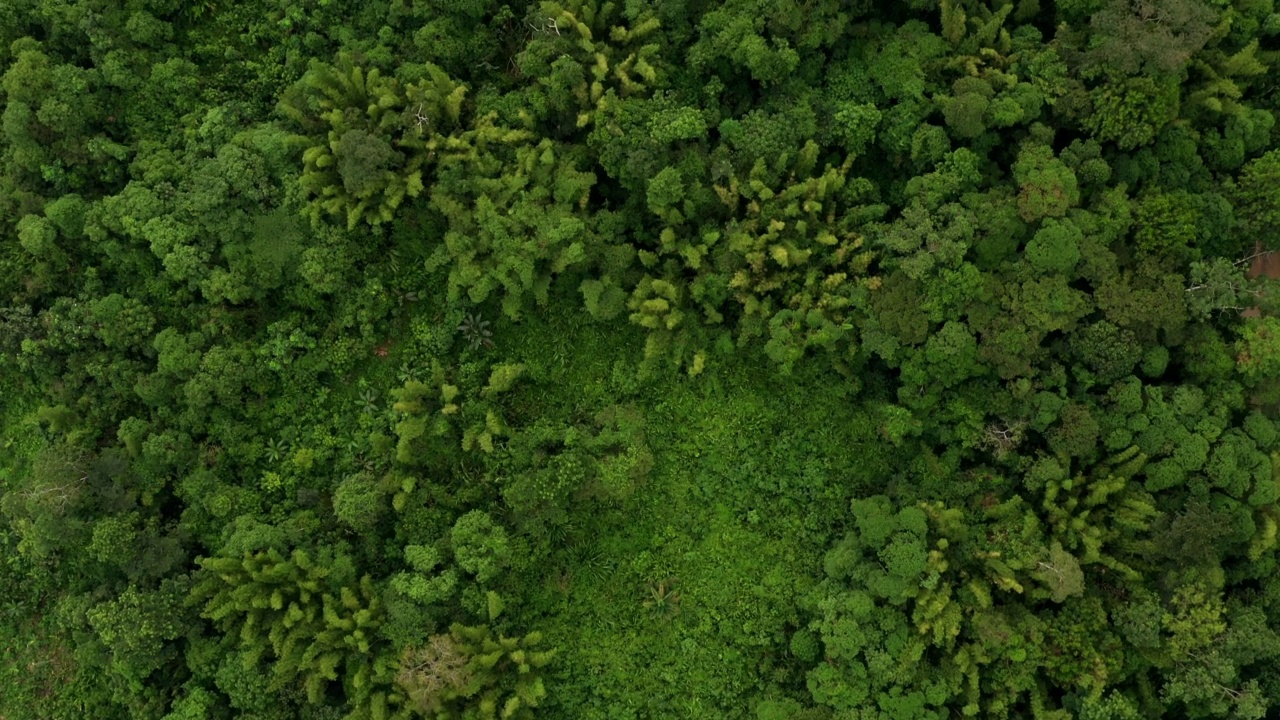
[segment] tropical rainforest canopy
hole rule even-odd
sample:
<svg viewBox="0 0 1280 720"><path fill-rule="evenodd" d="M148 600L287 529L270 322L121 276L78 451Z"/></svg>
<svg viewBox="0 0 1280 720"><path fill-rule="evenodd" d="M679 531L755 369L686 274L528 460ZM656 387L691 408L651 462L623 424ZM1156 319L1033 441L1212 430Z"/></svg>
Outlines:
<svg viewBox="0 0 1280 720"><path fill-rule="evenodd" d="M0 20L0 718L190 720L634 720L1253 719L1280 717L1280 290L1248 269L1280 244L1280 14L1274 0L562 0L3 0Z"/></svg>

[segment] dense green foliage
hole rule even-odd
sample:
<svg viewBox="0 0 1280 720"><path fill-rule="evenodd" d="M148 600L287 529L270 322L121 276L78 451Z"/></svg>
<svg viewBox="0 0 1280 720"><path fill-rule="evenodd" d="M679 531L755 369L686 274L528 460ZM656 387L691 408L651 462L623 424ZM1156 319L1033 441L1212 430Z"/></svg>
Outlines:
<svg viewBox="0 0 1280 720"><path fill-rule="evenodd" d="M1280 297L1249 263L1280 248L1280 7L1271 0L546 1L431 0L5 0L0 18L0 717L189 720L573 719L940 720L956 717L1112 720L1277 717L1280 706Z"/></svg>

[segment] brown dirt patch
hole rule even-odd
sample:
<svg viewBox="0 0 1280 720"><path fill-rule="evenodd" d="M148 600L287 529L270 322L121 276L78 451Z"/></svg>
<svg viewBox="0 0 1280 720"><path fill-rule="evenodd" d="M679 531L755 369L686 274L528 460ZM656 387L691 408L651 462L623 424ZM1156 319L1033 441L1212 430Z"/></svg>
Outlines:
<svg viewBox="0 0 1280 720"><path fill-rule="evenodd" d="M1251 263L1248 273L1248 277L1253 278L1263 276L1274 279L1280 278L1280 253L1272 252L1262 252L1260 245L1255 245L1255 255ZM1244 317L1257 317L1260 313L1259 308L1250 308L1242 313Z"/></svg>

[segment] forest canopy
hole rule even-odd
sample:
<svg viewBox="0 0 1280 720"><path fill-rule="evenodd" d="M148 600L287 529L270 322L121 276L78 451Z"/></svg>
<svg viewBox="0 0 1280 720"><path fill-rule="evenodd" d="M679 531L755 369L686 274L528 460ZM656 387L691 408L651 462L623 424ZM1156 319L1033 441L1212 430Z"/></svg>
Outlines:
<svg viewBox="0 0 1280 720"><path fill-rule="evenodd" d="M1280 9L1273 0L561 0L5 0L0 8L0 719L252 720L836 720L1266 718L1280 713L1280 290L1268 275L1280 253Z"/></svg>

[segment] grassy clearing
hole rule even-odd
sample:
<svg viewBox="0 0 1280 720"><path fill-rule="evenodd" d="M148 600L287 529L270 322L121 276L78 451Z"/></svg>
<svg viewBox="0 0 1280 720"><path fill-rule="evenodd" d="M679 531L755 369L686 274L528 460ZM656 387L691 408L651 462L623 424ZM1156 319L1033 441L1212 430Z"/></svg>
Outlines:
<svg viewBox="0 0 1280 720"><path fill-rule="evenodd" d="M633 351L613 333L584 322L532 320L502 334L505 350L526 357L536 382L520 404L565 417L585 416L613 402L631 402L643 409L656 464L647 482L628 500L581 515L531 587L543 588L524 599L518 624L541 627L560 649L553 716L590 719L748 717L765 688L780 685L802 694L803 672L786 651L789 637L799 621L798 605L821 573L821 556L841 527L850 499L875 487L891 466L859 401L840 389L848 384L836 375L803 376L779 383L776 371L762 363L713 368L697 379L671 373L642 384L634 383Z"/></svg>

